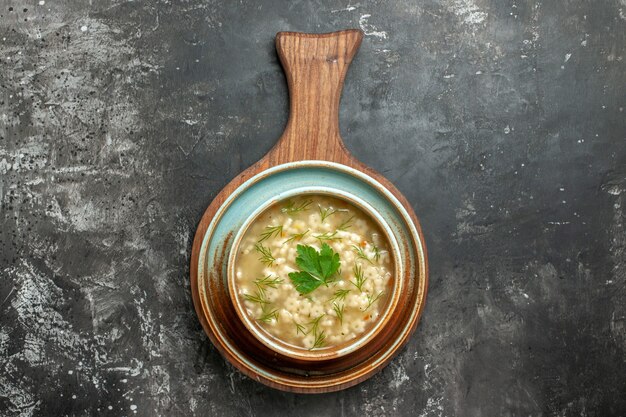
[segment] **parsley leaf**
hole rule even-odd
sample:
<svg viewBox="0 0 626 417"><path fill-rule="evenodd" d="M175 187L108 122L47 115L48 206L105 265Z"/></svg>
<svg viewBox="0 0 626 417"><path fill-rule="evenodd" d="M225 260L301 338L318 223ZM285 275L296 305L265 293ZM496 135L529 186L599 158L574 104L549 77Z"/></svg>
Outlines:
<svg viewBox="0 0 626 417"><path fill-rule="evenodd" d="M325 280L328 278L338 270L340 266L339 254L334 252L332 248L327 244L323 244L321 248L319 259L320 270Z"/></svg>
<svg viewBox="0 0 626 417"><path fill-rule="evenodd" d="M332 248L327 244L323 244L319 252L313 247L306 245L297 245L297 254L296 263L302 271L294 272L288 274L297 291L302 294L308 294L323 284L327 284L338 270L340 266L339 254L334 252Z"/></svg>
<svg viewBox="0 0 626 417"><path fill-rule="evenodd" d="M297 291L301 294L307 294L311 292L321 285L322 281L314 277L307 272L301 271L299 272L293 272L288 274Z"/></svg>

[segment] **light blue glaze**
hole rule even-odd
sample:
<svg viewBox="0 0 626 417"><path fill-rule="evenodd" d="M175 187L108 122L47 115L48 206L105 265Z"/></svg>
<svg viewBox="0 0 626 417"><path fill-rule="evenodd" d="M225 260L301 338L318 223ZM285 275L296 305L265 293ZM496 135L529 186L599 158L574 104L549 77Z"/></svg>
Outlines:
<svg viewBox="0 0 626 417"><path fill-rule="evenodd" d="M203 266L207 267L215 262L215 254L225 253L227 260L229 250L222 252L222 246L230 233L234 236L250 216L254 215L256 211L270 199L279 200L291 194L293 189L317 188L323 186L334 188L356 196L370 205L377 211L389 226L398 242L410 242L409 236L411 232L407 227L408 214L399 212L399 202L395 206L387 199L391 196L395 200L391 193L385 195L379 190L384 187L368 176L369 182L355 176L355 171L363 177L363 174L342 165L319 161L320 166L307 166L302 163L285 164L266 171L261 175L265 177L259 180L254 177L246 182L229 198L218 212L207 231L207 237L212 234L207 249L208 256ZM224 276L226 276L226 262L224 262ZM372 184L378 184L378 188Z"/></svg>

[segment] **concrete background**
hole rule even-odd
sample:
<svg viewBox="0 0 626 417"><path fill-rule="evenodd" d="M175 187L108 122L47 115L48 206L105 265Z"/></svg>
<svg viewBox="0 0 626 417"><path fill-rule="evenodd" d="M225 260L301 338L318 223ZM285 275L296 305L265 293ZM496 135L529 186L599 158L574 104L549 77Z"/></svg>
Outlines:
<svg viewBox="0 0 626 417"><path fill-rule="evenodd" d="M626 416L626 61L626 1L466 0L418 1L146 1L0 0L0 414L10 416L160 415L167 416ZM263 155L279 136L287 119L287 88L273 45L275 32L285 30L324 32L360 26L367 36L348 74L341 109L341 125L347 147L363 161L386 175L409 199L422 222L430 254L431 284L424 316L413 338L393 363L369 381L343 392L322 396L291 395L266 388L239 374L219 356L201 329L191 304L188 275L191 240L203 210L227 181Z"/></svg>

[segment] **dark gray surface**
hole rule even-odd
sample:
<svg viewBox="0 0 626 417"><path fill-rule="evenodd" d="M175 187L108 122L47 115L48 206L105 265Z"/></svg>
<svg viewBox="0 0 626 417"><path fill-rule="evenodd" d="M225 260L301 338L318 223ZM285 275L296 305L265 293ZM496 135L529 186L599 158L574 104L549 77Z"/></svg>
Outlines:
<svg viewBox="0 0 626 417"><path fill-rule="evenodd" d="M339 416L626 416L626 121L626 0L554 1L445 0L441 2L291 2L215 1L151 2L46 0L0 3L0 414L28 416L94 415ZM430 291L422 321L407 347L384 371L355 388L321 397L279 393L251 381L226 364L204 335L192 308L188 280L191 239L204 209L226 182L265 153L280 134L287 117L287 88L272 42L279 30L324 31L360 26L367 34L347 77L340 121L347 146L358 158L385 174L409 198L422 222L430 254Z"/></svg>

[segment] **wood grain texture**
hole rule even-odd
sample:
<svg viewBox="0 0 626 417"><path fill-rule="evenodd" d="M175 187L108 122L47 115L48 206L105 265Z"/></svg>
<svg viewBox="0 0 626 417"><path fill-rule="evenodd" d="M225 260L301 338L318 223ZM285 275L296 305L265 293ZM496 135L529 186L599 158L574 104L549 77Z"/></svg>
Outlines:
<svg viewBox="0 0 626 417"><path fill-rule="evenodd" d="M341 138L339 127L339 105L346 72L363 39L363 31L352 29L326 34L310 34L291 32L279 32L276 37L276 49L286 75L290 97L290 115L284 131L274 147L262 158L227 184L209 205L198 226L193 243L190 269L192 296L197 314L205 331L221 353L242 371L255 378L238 364L238 360L222 347L220 341L215 339L202 309L198 289L198 261L203 238L211 221L224 201L245 181L271 167L290 162L309 160L321 160L340 163L364 172L387 188L400 202L411 218L417 229L421 242L425 242L419 223L411 207L401 193L383 176L354 158L346 148ZM364 370L360 377L333 387L323 387L310 390L290 389L299 392L326 392L346 388L368 378L383 366L374 369ZM419 272L422 280L418 319L424 306L423 300L427 291L428 272L424 246L424 270ZM289 389L264 379L265 384L281 389ZM415 320L411 332L418 324Z"/></svg>
<svg viewBox="0 0 626 417"><path fill-rule="evenodd" d="M347 70L364 36L360 30L347 30L342 32L320 35L313 35L289 32L280 32L276 38L276 48L285 72L290 94L290 116L284 132L277 144L268 154L268 160L272 164L301 160L325 160L351 165L354 160L345 147L341 138L339 128L339 103Z"/></svg>

